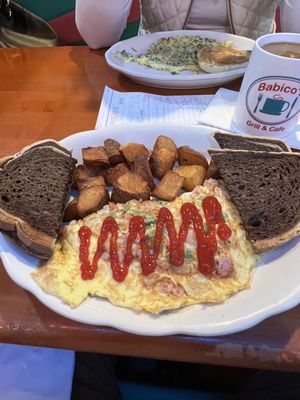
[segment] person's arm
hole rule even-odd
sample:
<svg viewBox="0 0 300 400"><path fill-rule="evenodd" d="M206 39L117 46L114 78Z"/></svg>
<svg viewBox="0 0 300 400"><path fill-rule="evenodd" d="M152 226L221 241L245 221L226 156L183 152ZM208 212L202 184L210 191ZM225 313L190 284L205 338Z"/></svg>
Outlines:
<svg viewBox="0 0 300 400"><path fill-rule="evenodd" d="M122 33L126 26L127 19L130 11L132 0L76 0L75 16L76 20L76 24L80 34L87 44L93 49L104 47L108 47L118 41Z"/></svg>

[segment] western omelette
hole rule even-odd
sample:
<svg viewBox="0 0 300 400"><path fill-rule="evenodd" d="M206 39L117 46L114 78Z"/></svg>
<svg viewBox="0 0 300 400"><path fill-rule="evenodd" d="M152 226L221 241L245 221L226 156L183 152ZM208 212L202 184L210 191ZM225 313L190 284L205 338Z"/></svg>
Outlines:
<svg viewBox="0 0 300 400"><path fill-rule="evenodd" d="M57 296L72 307L77 307L89 296L96 296L107 299L114 304L137 311L145 311L156 314L166 310L177 309L184 306L200 303L215 303L222 302L236 292L249 287L251 272L257 261L252 245L246 238L246 234L237 211L224 190L217 181L210 179L202 186L197 186L193 192L184 193L171 203L154 200L141 202L133 200L123 204L111 204L81 220L72 222L65 227L60 240L56 245L53 257L43 266L37 269L33 274L35 280L45 292ZM180 212L181 206L187 203L195 205L203 221L204 235L208 229L209 220L203 210L203 199L214 197L222 207L222 217L227 228L231 229L231 235L225 241L216 235L216 250L213 256L215 265L214 271L209 274L200 273L198 261L196 230L190 222L184 246L184 264L176 267L170 263L170 244L167 229L163 228L162 241L158 255L156 267L150 274L143 273L141 267L141 245L137 237L132 244L132 256L127 275L121 280L116 280L112 273L110 248L111 236L103 243L103 251L92 279L83 279L81 272L79 229L83 227L89 228L91 234L87 258L92 259L97 247L97 242L104 220L108 217L112 217L118 225L117 245L118 249L117 256L121 265L124 261L125 248L128 243L128 234L130 219L134 216L142 216L145 226L145 240L149 248L153 248L158 215L163 206L173 215L175 229L178 233L183 222Z"/></svg>

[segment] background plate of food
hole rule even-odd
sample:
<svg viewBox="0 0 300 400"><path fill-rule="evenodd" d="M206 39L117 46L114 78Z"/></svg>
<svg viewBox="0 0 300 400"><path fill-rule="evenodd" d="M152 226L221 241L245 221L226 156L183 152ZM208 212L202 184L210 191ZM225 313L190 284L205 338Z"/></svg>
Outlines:
<svg viewBox="0 0 300 400"><path fill-rule="evenodd" d="M73 156L82 164L82 154L87 166L93 164L106 148L110 162L116 162L116 141L122 145L119 149L134 172L127 172L117 179L111 198L114 202L100 207L98 211L64 226L49 259L43 263L20 248L3 232L0 237L0 248L3 265L12 280L35 295L40 301L52 310L68 318L85 323L110 326L128 332L144 335L188 334L206 336L222 335L240 331L253 326L268 317L297 305L300 300L300 270L297 265L300 253L299 227L289 235L290 227L284 226L291 218L284 219L279 227L284 234L274 234L285 206L299 216L299 204L291 205L290 183L294 186L296 196L299 200L299 157L280 142L253 138L246 141L240 136L226 136L218 135L209 127L164 126L111 127L96 131L86 131L65 138L59 144L73 151ZM142 267L139 246L145 246L145 241L134 243L128 271L124 275L124 268L112 268L113 253L109 253L112 239L108 240L97 267L91 261L95 256L99 237L104 235L104 219L110 228L115 227L112 217L118 226L117 250L119 258L124 260L124 244L128 241L130 220L135 217L139 226L146 223L146 242L150 248L160 211L164 210L167 219L172 214L177 233L184 220L184 208L188 215L195 216L190 225L189 232L184 238L183 264L174 266L170 261L170 253L176 265L180 257L179 245L170 247L166 228L161 231L163 237L157 264L153 271L149 258ZM137 171L133 152L143 153L144 149L153 151L145 156L150 159L152 172L161 178L155 178L155 188L151 193L156 197L149 200L136 176L133 185L145 200L128 200L130 180ZM210 162L210 154L230 191L225 190L219 177L207 179L201 184L194 174L202 162L198 152ZM264 207L269 219L265 226L265 218L261 210L252 218L234 208L232 198L240 206L239 199L246 208ZM197 254L197 240L216 245L213 251L215 265L211 264L210 251ZM69 218L83 209L76 197L69 209ZM65 153L51 144L49 152L56 155L54 167L58 165L57 156L66 159ZM23 153L27 158L26 169L30 154L50 146L35 145ZM282 177L280 182L267 177L275 168ZM161 162L165 165L175 151L176 157L163 174ZM241 217L249 219L250 234L248 238ZM241 191L263 190L241 199ZM271 200L278 209L279 216L265 197L272 190ZM87 245L86 227L90 233L88 254L81 248ZM86 181L79 180L82 185L79 197L91 188L84 186ZM221 150L232 147L232 143L248 150ZM4 176L8 176L9 163L2 164ZM230 186L231 180L239 191L238 196ZM270 181L267 192L263 188L262 182ZM2 203L8 201L8 195L2 195ZM175 196L170 195L179 181ZM47 165L46 158L42 156L42 166ZM43 197L47 190L46 186L43 192L36 192ZM18 156L11 158L13 166ZM96 194L92 185L92 200ZM31 250L36 248L25 242ZM85 262L87 269L81 269Z"/></svg>
<svg viewBox="0 0 300 400"><path fill-rule="evenodd" d="M112 67L140 83L150 86L176 89L209 87L227 83L243 75L254 43L252 39L220 32L191 30L186 31L176 31L158 32L139 36L119 42L106 51L105 56L107 63Z"/></svg>

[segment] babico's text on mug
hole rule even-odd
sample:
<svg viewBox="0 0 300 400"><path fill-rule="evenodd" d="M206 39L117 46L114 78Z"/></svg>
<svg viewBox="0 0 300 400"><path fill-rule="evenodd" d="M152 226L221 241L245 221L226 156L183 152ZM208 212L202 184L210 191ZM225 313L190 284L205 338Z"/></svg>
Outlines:
<svg viewBox="0 0 300 400"><path fill-rule="evenodd" d="M247 126L265 132L284 132L286 129L285 123L295 117L300 112L300 102L299 98L300 94L300 81L299 79L282 76L267 76L255 80L249 87L246 93L246 106L249 116L247 123Z"/></svg>

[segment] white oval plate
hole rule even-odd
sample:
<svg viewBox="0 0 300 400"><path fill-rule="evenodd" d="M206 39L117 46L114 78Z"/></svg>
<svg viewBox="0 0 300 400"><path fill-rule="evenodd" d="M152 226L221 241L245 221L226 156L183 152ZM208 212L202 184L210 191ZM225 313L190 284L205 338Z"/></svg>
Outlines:
<svg viewBox="0 0 300 400"><path fill-rule="evenodd" d="M145 85L154 87L180 89L209 87L224 84L240 77L244 74L246 67L220 73L207 73L203 72L198 74L194 74L190 71L184 71L177 75L173 75L167 71L161 71L140 65L134 62L126 64L114 56L116 51L126 50L129 53L138 55L145 52L152 43L163 37L168 37L182 35L197 35L206 38L221 40L221 41L228 40L232 41L234 46L240 49L247 50L252 50L255 42L251 39L227 33L210 31L184 30L186 31L174 31L158 32L150 34L137 36L117 43L108 49L105 54L106 61L112 68L126 75L136 81Z"/></svg>
<svg viewBox="0 0 300 400"><path fill-rule="evenodd" d="M196 305L169 312L165 312L158 316L154 316L144 312L139 313L123 308L115 306L108 301L100 298L89 298L77 308L73 309L54 296L44 293L30 275L37 266L37 259L28 255L10 241L5 235L0 235L0 254L5 268L12 280L22 287L33 293L42 303L57 313L73 320L89 324L110 326L128 332L145 335L187 334L201 336L209 336L222 335L237 332L253 326L268 317L291 308L300 302L300 270L299 266L300 248L300 240L296 239L266 256L262 262L253 270L251 288L240 292L233 296L224 303L216 305ZM157 136L161 134L170 136L179 145L187 144L201 151L211 147L217 147L216 143L210 135L212 128L202 126L196 127L160 126L151 126L111 127L96 131L85 131L66 138L60 142L67 147L73 149L74 156L81 161L81 147L95 146L103 143L103 140L110 137L124 143L129 141L143 143L151 148Z"/></svg>

